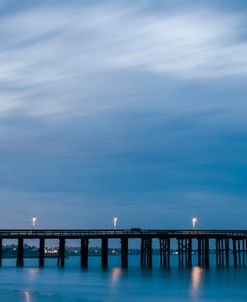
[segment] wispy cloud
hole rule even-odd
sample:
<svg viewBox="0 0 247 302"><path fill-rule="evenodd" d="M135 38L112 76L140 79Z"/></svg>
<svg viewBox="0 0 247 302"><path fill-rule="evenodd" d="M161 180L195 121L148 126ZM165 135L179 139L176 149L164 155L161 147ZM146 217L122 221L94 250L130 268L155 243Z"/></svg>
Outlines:
<svg viewBox="0 0 247 302"><path fill-rule="evenodd" d="M74 110L78 110L78 100L73 97L73 91L76 84L77 91L86 97L95 93L95 86L98 92L104 92L104 75L114 78L116 73L127 72L133 73L144 72L179 79L216 79L228 77L247 77L247 43L244 36L245 15L238 13L222 12L216 8L212 7L181 9L175 7L172 11L164 9L160 11L153 10L149 11L137 7L132 4L117 5L109 1L107 5L95 5L83 6L78 4L72 5L54 5L47 8L40 6L3 15L1 19L0 38L2 42L0 48L0 85L9 87L9 99L14 91L18 91L20 104L31 114L42 114L69 111L68 102L75 105ZM32 97L36 99L35 107L31 102ZM95 83L94 88L90 84L91 80ZM77 89L80 82L83 89ZM0 98L4 100L4 95L0 94ZM55 100L54 93L60 100ZM11 111L11 106L5 109ZM43 102L40 106L39 98ZM100 75L101 79L94 77Z"/></svg>
<svg viewBox="0 0 247 302"><path fill-rule="evenodd" d="M133 207L133 212L142 205L142 220L149 214L151 224L158 219L162 226L165 216L170 222L179 221L195 208L211 222L212 215L208 210L222 208L222 204L226 205L225 221L232 216L232 200L239 202L239 214L246 195L246 87L247 65L246 12L220 10L217 6L204 2L204 6L191 5L199 1L187 1L187 7L178 4L185 1L163 1L159 6L148 1L101 2L89 1L59 1L25 2L26 7L15 5L18 1L5 1L1 8L0 19L0 194L5 203L4 211L20 217L31 216L35 209L40 216L48 216L51 222L52 213L44 204L60 207L61 221L75 217L75 223L80 226L82 220L78 213L84 212L90 226L90 214L95 215L95 208L108 208L105 213L110 217L122 209L126 222L131 221L129 206ZM158 209L150 217L150 208L154 201ZM19 200L27 206L17 206ZM182 210L178 214L177 207Z"/></svg>

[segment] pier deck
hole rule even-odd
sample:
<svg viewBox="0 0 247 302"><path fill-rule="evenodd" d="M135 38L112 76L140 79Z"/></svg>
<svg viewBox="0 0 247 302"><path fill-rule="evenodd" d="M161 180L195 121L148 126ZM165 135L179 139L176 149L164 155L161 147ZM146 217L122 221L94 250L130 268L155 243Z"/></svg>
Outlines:
<svg viewBox="0 0 247 302"><path fill-rule="evenodd" d="M192 260L192 255L195 251L197 255L197 265L204 267L210 267L210 259L209 254L211 249L215 249L216 261L217 267L229 267L231 262L229 257L232 257L234 267L243 266L247 263L247 230L180 230L144 229L135 228L131 229L54 229L4 229L0 230L0 266L2 263L2 248L3 240L10 239L18 239L17 258L16 265L20 267L24 266L24 240L33 239L38 239L40 244L39 264L42 268L45 264L44 258L45 239L59 239L58 266L65 267L66 239L79 239L81 242L81 268L87 268L88 264L88 250L90 239L100 239L102 243L102 261L101 261L103 269L108 266L108 241L111 239L119 239L121 243L121 266L127 268L128 266L128 240L134 238L140 240L140 263L141 267L148 268L152 268L152 257L153 251L152 244L154 239L158 239L160 247L160 263L161 267L170 268L171 241L175 241L177 247L178 263L179 267L190 267L193 265Z"/></svg>

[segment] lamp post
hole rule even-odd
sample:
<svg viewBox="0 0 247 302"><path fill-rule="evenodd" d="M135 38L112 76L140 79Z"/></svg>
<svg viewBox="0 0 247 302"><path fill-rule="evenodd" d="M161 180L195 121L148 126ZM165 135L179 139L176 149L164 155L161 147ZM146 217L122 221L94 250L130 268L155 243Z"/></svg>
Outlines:
<svg viewBox="0 0 247 302"><path fill-rule="evenodd" d="M193 217L192 220L192 228L195 229L197 221L197 217Z"/></svg>
<svg viewBox="0 0 247 302"><path fill-rule="evenodd" d="M114 218L113 216L113 228L116 229L118 220L119 219L115 216Z"/></svg>
<svg viewBox="0 0 247 302"><path fill-rule="evenodd" d="M35 227L37 221L37 217L35 216L33 216L32 219L32 224L33 229L34 231Z"/></svg>

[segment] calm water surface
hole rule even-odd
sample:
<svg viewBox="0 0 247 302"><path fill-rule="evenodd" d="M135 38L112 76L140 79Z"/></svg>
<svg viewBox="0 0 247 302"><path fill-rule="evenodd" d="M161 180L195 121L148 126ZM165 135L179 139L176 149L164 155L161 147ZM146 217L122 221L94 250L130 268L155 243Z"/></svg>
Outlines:
<svg viewBox="0 0 247 302"><path fill-rule="evenodd" d="M106 272L100 269L100 257L90 257L89 262L89 269L83 272L79 267L80 258L77 257L66 259L66 267L64 270L56 268L56 260L52 259L46 260L46 267L42 269L37 268L37 260L25 260L25 268L19 269L14 266L15 260L4 260L4 265L0 270L0 301L7 302L37 302L44 301L49 302L92 301L117 302L128 301L142 302L149 301L233 301L247 301L247 268L217 269L212 266L209 270L205 270L195 267L190 270L179 270L175 265L168 271L163 271L159 269L159 257L154 257L154 267L152 271L144 271L139 268L139 257L135 256L130 256L129 261L130 268L124 271L119 268L120 259L118 256L109 258L110 266ZM177 261L177 258L173 255L172 262Z"/></svg>

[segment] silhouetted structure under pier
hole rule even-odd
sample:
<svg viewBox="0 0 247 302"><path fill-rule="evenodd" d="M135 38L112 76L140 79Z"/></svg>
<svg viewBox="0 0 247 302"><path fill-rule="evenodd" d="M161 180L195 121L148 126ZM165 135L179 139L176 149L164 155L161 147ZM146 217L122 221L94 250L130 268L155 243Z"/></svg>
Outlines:
<svg viewBox="0 0 247 302"><path fill-rule="evenodd" d="M85 269L88 267L88 250L91 239L101 239L101 264L103 268L107 268L108 264L108 245L110 239L119 239L121 244L121 267L128 268L129 244L130 239L140 239L140 265L144 268L152 268L153 242L155 239L160 247L160 267L169 269L170 265L170 260L171 254L176 254L178 261L178 266L181 268L196 265L207 268L210 266L210 253L214 252L216 257L215 262L217 267L228 267L232 264L234 267L245 266L247 262L247 230L147 230L135 228L135 229L78 230L0 230L0 267L2 264L2 252L3 240L8 239L17 239L18 243L16 265L21 268L24 264L24 241L30 239L39 239L39 267L45 267L45 240L52 239L59 239L58 264L59 267L64 267L66 260L66 239L79 239L81 246L81 267ZM196 258L191 256L196 254Z"/></svg>

